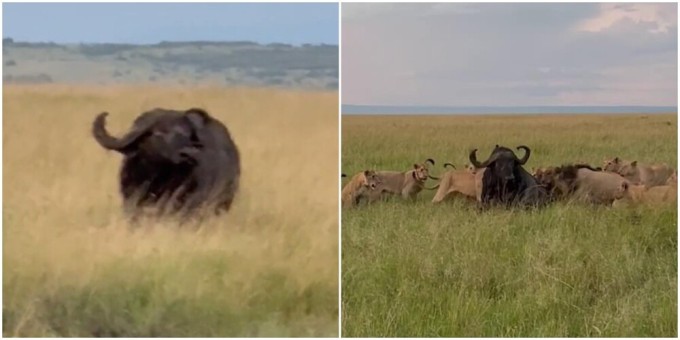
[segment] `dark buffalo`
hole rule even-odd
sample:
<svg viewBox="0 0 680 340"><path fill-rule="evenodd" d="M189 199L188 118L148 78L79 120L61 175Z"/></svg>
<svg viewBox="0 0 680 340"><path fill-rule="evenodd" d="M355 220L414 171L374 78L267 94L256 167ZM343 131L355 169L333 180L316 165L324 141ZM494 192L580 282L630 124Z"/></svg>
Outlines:
<svg viewBox="0 0 680 340"><path fill-rule="evenodd" d="M476 156L477 148L471 151L469 157L471 163L476 169L486 168L482 180L482 187L481 200L482 206L487 206L492 203L495 203L507 206L513 205L526 206L541 206L548 202L548 196L545 188L538 184L535 178L521 166L526 163L532 151L526 146L520 146L516 149L525 149L525 154L520 160L511 149L502 146L496 145L489 158L485 161L481 163L477 161Z"/></svg>
<svg viewBox="0 0 680 340"><path fill-rule="evenodd" d="M106 112L99 114L93 124L93 134L98 143L106 149L120 152L125 156L120 171L120 188L126 210L135 217L144 206L157 206L159 214L170 213L180 213L184 218L193 215L202 208L214 209L214 212L228 211L238 189L240 174L240 164L239 153L226 127L203 110L193 108L185 111L158 109L145 112L134 121L131 131L121 138L112 137L105 129Z"/></svg>

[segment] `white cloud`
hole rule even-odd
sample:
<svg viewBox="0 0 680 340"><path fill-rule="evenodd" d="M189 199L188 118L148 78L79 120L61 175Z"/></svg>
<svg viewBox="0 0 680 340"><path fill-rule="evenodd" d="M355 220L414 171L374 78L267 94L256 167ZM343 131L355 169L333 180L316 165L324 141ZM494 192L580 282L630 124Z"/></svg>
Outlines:
<svg viewBox="0 0 680 340"><path fill-rule="evenodd" d="M380 19L384 20L397 19L403 17L426 17L442 15L468 15L480 12L479 6L473 3L377 3L342 3L342 18L347 21L367 19Z"/></svg>
<svg viewBox="0 0 680 340"><path fill-rule="evenodd" d="M652 25L646 31L653 34L662 33L669 33L670 29L677 28L677 13L676 4L672 3L661 3L657 4L641 3L623 3L619 4L613 3L604 3L600 5L600 12L594 17L584 20L577 25L578 30L590 32L600 32L611 28L620 23L628 21L638 24L644 23Z"/></svg>
<svg viewBox="0 0 680 340"><path fill-rule="evenodd" d="M629 105L675 105L677 98L677 21L675 4L661 12L647 8L640 14L640 7L626 5L615 9L617 13L624 10L643 18L637 23L628 17L606 22L612 25L587 26L591 31L575 31L574 28L605 13L599 4L497 4L481 3L463 7L457 4L375 4L343 3L342 78L343 102L347 104L406 105L588 105L602 104ZM346 20L346 7L365 16ZM663 34L650 34L647 29L657 32L667 31ZM601 34L591 34L600 28Z"/></svg>

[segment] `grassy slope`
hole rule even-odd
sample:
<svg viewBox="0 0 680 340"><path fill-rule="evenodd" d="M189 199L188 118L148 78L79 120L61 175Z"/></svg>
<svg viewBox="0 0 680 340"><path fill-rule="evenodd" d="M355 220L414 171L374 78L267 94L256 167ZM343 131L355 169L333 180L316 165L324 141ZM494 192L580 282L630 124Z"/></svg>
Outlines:
<svg viewBox="0 0 680 340"><path fill-rule="evenodd" d="M59 86L4 87L3 336L337 336L338 246L337 186L318 183L337 183L337 93L215 88L167 89L148 87L91 88ZM136 115L155 106L174 108L203 107L227 124L242 154L242 186L230 213L211 222L197 232L177 229L170 224L156 224L131 232L122 218L116 178L121 157L98 146L90 134L92 118L99 112L108 110L110 131L118 135L128 128Z"/></svg>
<svg viewBox="0 0 680 340"><path fill-rule="evenodd" d="M629 336L677 336L677 209L675 205L646 209L617 210L609 208L559 204L534 213L494 210L480 214L467 202L453 200L434 207L430 202L435 192L422 192L415 204L397 200L342 211L342 336L524 336L528 337ZM452 161L461 169L471 148L480 148L479 159L486 158L495 144L510 146L527 144L534 150L526 167L557 165L564 162L583 161L599 166L606 157L618 156L637 159L642 162L664 162L676 166L677 119L675 115L585 116L544 116L517 117L343 117L342 171L349 174L368 168L403 170L431 156L438 161L434 174L440 174L444 161Z"/></svg>
<svg viewBox="0 0 680 340"><path fill-rule="evenodd" d="M105 44L79 45L51 45L24 43L5 44L3 51L3 79L10 83L46 82L50 79L55 83L112 85L117 84L152 84L158 86L170 84L202 84L206 83L253 86L276 86L290 88L337 89L338 73L338 46L274 46L268 45L209 42L187 42L181 43L145 45Z"/></svg>

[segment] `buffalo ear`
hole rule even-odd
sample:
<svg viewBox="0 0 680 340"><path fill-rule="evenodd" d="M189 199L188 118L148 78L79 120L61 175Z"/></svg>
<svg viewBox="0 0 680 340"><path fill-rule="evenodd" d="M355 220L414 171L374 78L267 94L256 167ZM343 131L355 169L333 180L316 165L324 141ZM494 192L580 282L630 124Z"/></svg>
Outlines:
<svg viewBox="0 0 680 340"><path fill-rule="evenodd" d="M205 117L200 113L196 111L190 110L185 114L187 119L192 126L197 129L202 129L205 125Z"/></svg>

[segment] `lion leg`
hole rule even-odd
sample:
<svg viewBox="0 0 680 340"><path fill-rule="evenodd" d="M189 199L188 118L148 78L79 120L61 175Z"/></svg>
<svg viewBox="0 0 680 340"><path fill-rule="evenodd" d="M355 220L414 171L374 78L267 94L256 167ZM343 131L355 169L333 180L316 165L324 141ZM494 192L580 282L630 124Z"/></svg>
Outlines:
<svg viewBox="0 0 680 340"><path fill-rule="evenodd" d="M439 203L446 199L449 194L449 193L444 187L440 187L439 189L432 200L432 203Z"/></svg>
<svg viewBox="0 0 680 340"><path fill-rule="evenodd" d="M414 193L410 191L405 189L401 193L402 198L408 200L415 200L416 194L418 193Z"/></svg>
<svg viewBox="0 0 680 340"><path fill-rule="evenodd" d="M382 191L377 191L377 190L370 193L367 198L369 204L370 203L374 203L374 202L379 200L382 199Z"/></svg>
<svg viewBox="0 0 680 340"><path fill-rule="evenodd" d="M351 199L346 199L348 200L343 200L342 203L342 207L344 208L348 208L352 206L353 204L353 200Z"/></svg>

